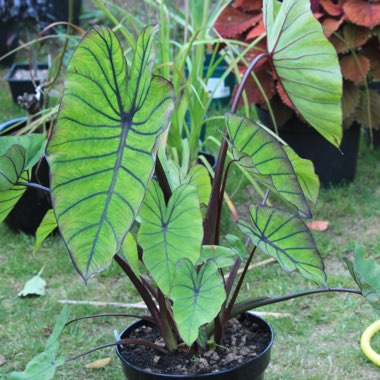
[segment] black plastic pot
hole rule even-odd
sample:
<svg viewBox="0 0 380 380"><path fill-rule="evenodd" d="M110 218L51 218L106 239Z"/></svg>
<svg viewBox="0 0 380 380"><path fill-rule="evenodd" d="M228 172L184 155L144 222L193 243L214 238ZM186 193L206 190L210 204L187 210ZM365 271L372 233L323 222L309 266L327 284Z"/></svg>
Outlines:
<svg viewBox="0 0 380 380"><path fill-rule="evenodd" d="M227 369L221 369L218 373L213 373L197 375L177 375L161 374L148 371L137 367L128 362L122 355L120 346L116 346L116 352L121 362L124 375L129 380L172 380L176 379L191 380L203 379L222 380L260 380L264 379L264 373L270 361L271 350L274 339L274 334L270 325L264 320L251 313L246 313L245 317L250 319L261 328L263 332L269 333L271 337L270 341L267 347L262 353L243 364ZM132 324L121 334L121 338L127 338L132 331L137 328L147 324L147 322L141 320Z"/></svg>
<svg viewBox="0 0 380 380"><path fill-rule="evenodd" d="M29 234L35 234L36 231L47 211L52 207L49 195L45 192L41 190L33 188L27 188L22 196L5 220L6 224L13 229L18 231L22 231ZM32 182L38 183L47 187L49 186L49 168L46 160L42 159L40 165L35 165L32 169ZM11 126L11 125L19 122L20 118L0 124L0 132ZM23 127L25 124L19 126Z"/></svg>
<svg viewBox="0 0 380 380"><path fill-rule="evenodd" d="M327 187L348 183L353 181L355 177L360 139L360 125L355 123L348 129L344 130L340 151L330 143L320 134L314 129L310 127L297 118L295 116L279 129L279 135L301 157L312 161L314 165L316 174L318 175L322 186ZM262 123L268 127L274 129L268 112L257 108L258 115Z"/></svg>
<svg viewBox="0 0 380 380"><path fill-rule="evenodd" d="M372 145L375 149L380 149L380 130L377 130L373 129L372 132L372 138L371 140L371 135L369 129L367 128L364 130L365 132L366 141L368 145ZM375 81L369 84L369 88L370 88L376 91L380 94L380 81Z"/></svg>
<svg viewBox="0 0 380 380"><path fill-rule="evenodd" d="M50 23L52 22L67 21L69 20L69 4L70 0L47 0L49 11L48 16L50 16L47 21ZM80 11L81 13L82 0L73 0L73 23L79 26L80 22Z"/></svg>
<svg viewBox="0 0 380 380"><path fill-rule="evenodd" d="M35 88L32 81L30 79L26 80L20 80L14 78L15 72L20 69L23 70L29 70L29 64L13 64L8 73L6 79L9 85L12 95L12 99L16 104L18 96L22 96L24 93L33 94L35 93ZM44 64L38 64L38 69L43 70L48 69L48 65ZM41 83L38 79L35 82L37 86Z"/></svg>
<svg viewBox="0 0 380 380"><path fill-rule="evenodd" d="M204 151L200 151L199 154L199 156L203 156L209 164L214 171L215 171L217 162L217 158L213 155L210 153ZM200 159L198 159L198 163L202 165L204 165L203 161Z"/></svg>
<svg viewBox="0 0 380 380"><path fill-rule="evenodd" d="M0 22L0 57L1 57L17 47L18 45L18 27L17 23L11 22ZM9 65L14 61L15 54L13 54L1 61L0 60L0 64L5 65Z"/></svg>

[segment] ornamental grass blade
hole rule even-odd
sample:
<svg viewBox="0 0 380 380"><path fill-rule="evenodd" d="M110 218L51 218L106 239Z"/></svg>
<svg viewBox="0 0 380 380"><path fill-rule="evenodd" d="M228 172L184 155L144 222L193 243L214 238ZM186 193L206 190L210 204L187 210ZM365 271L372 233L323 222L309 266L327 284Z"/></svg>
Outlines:
<svg viewBox="0 0 380 380"><path fill-rule="evenodd" d="M139 210L154 169L159 136L167 129L174 102L172 85L163 78L151 74L154 61L153 42L157 28L147 27L139 37L132 65L129 72L122 48L116 36L110 29L103 27L94 27L84 37L75 51L68 67L64 94L55 128L48 146L48 159L51 170L51 184L52 198L59 228L77 270L85 280L110 265L112 258L120 249L124 238L131 227Z"/></svg>
<svg viewBox="0 0 380 380"><path fill-rule="evenodd" d="M282 145L273 135L256 123L249 119L244 118L228 112L225 117L227 129L234 152L234 156L240 165L266 186L277 193L284 199L296 207L299 213L302 217L309 218L312 216L310 208L291 162Z"/></svg>
<svg viewBox="0 0 380 380"><path fill-rule="evenodd" d="M380 265L375 257L365 252L363 248L359 246L356 246L355 251L355 257L353 263L347 259L345 259L348 268L352 276L362 292L363 295L366 299L374 308L380 312Z"/></svg>
<svg viewBox="0 0 380 380"><path fill-rule="evenodd" d="M313 238L309 230L305 224L297 215L272 207L257 205L251 205L250 210L251 223L244 221L238 221L238 225L242 232L251 238L253 243L262 251L275 258L280 264L285 271L292 271L297 270L302 276L311 280L322 286L326 286L326 278L323 261L317 249Z"/></svg>
<svg viewBox="0 0 380 380"><path fill-rule="evenodd" d="M184 342L189 346L198 338L199 332L199 328L203 325L212 321L219 312L226 296L222 279L215 262L210 261L203 265L198 273L192 262L186 258L179 261L177 265L177 274L172 293L174 318L176 322L180 335Z"/></svg>
<svg viewBox="0 0 380 380"><path fill-rule="evenodd" d="M175 189L166 207L163 194L159 186L155 181L150 183L143 205L140 212L140 216L142 221L138 236L138 241L143 249L143 262L162 291L169 296L171 293L177 272L176 267L176 263L183 258L187 258L193 265L200 256L203 237L202 218L199 201L195 187L188 185L183 185Z"/></svg>
<svg viewBox="0 0 380 380"><path fill-rule="evenodd" d="M281 81L283 88L297 110L305 120L334 145L339 147L342 136L342 112L341 108L342 86L342 78L336 51L323 34L322 26L312 13L310 7L310 2L306 0L284 0L278 13L275 16L274 7L277 2L273 0L265 0L263 10L267 36L267 46L277 77Z"/></svg>

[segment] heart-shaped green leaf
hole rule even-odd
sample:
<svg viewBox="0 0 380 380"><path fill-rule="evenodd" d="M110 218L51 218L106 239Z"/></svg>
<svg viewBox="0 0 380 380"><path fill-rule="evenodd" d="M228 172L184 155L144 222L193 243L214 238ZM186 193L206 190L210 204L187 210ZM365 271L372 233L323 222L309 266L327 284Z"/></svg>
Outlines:
<svg viewBox="0 0 380 380"><path fill-rule="evenodd" d="M183 185L175 189L166 207L163 194L159 186L155 181L150 183L143 205L140 212L140 216L142 221L138 236L138 240L143 249L143 262L160 288L165 294L170 295L174 282L177 273L176 268L176 263L183 258L187 258L190 262L194 264L200 256L203 236L202 219L199 202L196 189L192 186L188 185Z"/></svg>
<svg viewBox="0 0 380 380"><path fill-rule="evenodd" d="M177 263L177 274L172 292L174 318L177 324L180 335L184 342L189 346L196 340L199 334L199 328L203 325L212 321L219 312L226 296L222 279L215 262L210 261L203 265L198 273L191 260L183 259Z"/></svg>
<svg viewBox="0 0 380 380"><path fill-rule="evenodd" d="M267 46L276 74L289 98L303 118L329 141L339 148L342 136L342 111L341 107L342 87L342 78L336 51L324 35L321 24L313 15L310 8L310 2L306 0L284 0L277 15L275 9L276 0L264 0L263 15L267 33Z"/></svg>
<svg viewBox="0 0 380 380"><path fill-rule="evenodd" d="M147 185L153 173L159 136L166 130L173 107L173 90L171 84L163 78L151 75L154 61L153 42L157 28L147 27L139 37L129 73L122 48L115 34L109 29L102 27L94 27L84 37L75 51L68 67L64 94L55 128L48 146L48 159L51 170L51 189L55 212L60 231L77 269L85 280L109 265L113 257L120 249L124 238L131 227L143 200Z"/></svg>
<svg viewBox="0 0 380 380"><path fill-rule="evenodd" d="M234 157L243 168L249 170L250 173L267 187L276 192L283 198L295 206L302 217L310 218L312 216L310 208L293 167L281 143L268 131L253 121L228 112L225 117L228 132L233 149Z"/></svg>
<svg viewBox="0 0 380 380"><path fill-rule="evenodd" d="M374 308L380 311L380 265L376 259L371 255L365 252L365 250L358 245L355 250L355 255L354 262L345 259L348 268L352 276L367 300Z"/></svg>
<svg viewBox="0 0 380 380"><path fill-rule="evenodd" d="M298 216L276 208L258 205L251 205L250 210L251 223L244 221L238 221L238 225L242 232L251 238L252 242L262 251L275 258L280 264L285 271L292 271L297 270L304 277L312 280L320 285L324 286L326 279L323 262L310 232L306 225Z"/></svg>

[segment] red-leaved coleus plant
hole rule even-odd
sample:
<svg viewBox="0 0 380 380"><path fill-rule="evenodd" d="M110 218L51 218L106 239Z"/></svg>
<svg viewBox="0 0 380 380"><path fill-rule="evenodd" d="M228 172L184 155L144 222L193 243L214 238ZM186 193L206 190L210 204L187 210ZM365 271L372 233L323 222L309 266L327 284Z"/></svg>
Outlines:
<svg viewBox="0 0 380 380"><path fill-rule="evenodd" d="M348 127L355 121L366 127L380 128L380 95L374 90L367 91L367 84L374 80L380 80L380 0L311 0L311 7L315 16L320 22L326 36L335 48L339 56L342 74L345 79L342 104L343 112L344 126ZM215 24L215 29L222 37L244 41L249 43L265 34L262 10L262 0L237 0L231 5L226 7ZM255 73L262 86L267 98L271 101L273 111L280 126L286 122L293 114L292 110L293 106L274 70L266 60L255 68ZM265 97L251 79L251 85L247 86L248 102L267 108ZM266 39L262 38L256 45L245 57L249 64L259 54L266 50ZM246 67L242 62L239 66L241 74L245 73Z"/></svg>

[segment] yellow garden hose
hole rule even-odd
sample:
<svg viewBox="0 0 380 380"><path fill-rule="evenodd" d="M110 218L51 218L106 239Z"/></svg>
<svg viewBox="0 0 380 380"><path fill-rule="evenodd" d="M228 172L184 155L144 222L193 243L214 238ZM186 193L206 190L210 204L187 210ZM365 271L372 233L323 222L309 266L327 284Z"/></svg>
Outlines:
<svg viewBox="0 0 380 380"><path fill-rule="evenodd" d="M380 331L380 319L369 326L362 334L360 342L361 348L365 355L374 363L378 366L380 366L380 354L376 353L372 348L370 342L372 338L375 334L376 332Z"/></svg>

